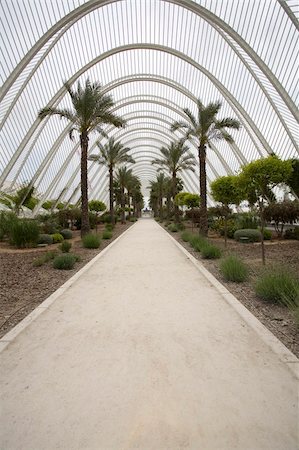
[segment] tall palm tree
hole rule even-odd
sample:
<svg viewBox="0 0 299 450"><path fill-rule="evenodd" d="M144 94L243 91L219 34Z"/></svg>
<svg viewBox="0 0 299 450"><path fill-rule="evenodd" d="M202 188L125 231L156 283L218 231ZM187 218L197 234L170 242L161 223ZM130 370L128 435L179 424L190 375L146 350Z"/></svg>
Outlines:
<svg viewBox="0 0 299 450"><path fill-rule="evenodd" d="M167 147L163 147L160 149L162 158L153 159L152 164L160 166L158 169L158 171L165 169L170 173L172 181L172 196L174 201L175 196L177 193L177 174L182 171L186 170L190 170L194 172L194 167L196 164L195 158L192 154L187 146L181 141L173 142ZM177 206L175 206L175 216L177 222L179 218L179 212Z"/></svg>
<svg viewBox="0 0 299 450"><path fill-rule="evenodd" d="M230 143L234 142L233 138L225 129L234 129L238 130L241 124L235 119L229 117L218 120L216 117L221 107L221 102L211 102L205 107L199 98L197 101L197 119L188 108L182 109L186 115L186 122L182 121L177 121L172 124L171 128L172 132L180 129L184 131L184 140L194 139L198 148L199 166L200 196L201 200L200 205L201 214L200 215L200 232L206 235L208 230L207 205L207 189L206 166L206 148L211 146L212 141L223 140Z"/></svg>
<svg viewBox="0 0 299 450"><path fill-rule="evenodd" d="M133 169L129 169L125 166L119 168L116 175L116 182L118 183L120 190L120 200L122 213L121 215L121 219L122 223L125 223L125 207L126 203L125 198L125 188L126 190L129 183L133 175L132 170Z"/></svg>
<svg viewBox="0 0 299 450"><path fill-rule="evenodd" d="M111 222L113 225L115 221L114 206L114 191L113 186L114 170L117 165L127 162L131 163L135 163L135 161L128 153L131 149L125 146L118 142L112 137L103 147L98 141L97 144L100 149L100 155L90 155L89 159L98 161L99 164L104 165L108 168L109 172L109 188L110 208L110 212Z"/></svg>
<svg viewBox="0 0 299 450"><path fill-rule="evenodd" d="M129 206L128 216L131 217L131 198L133 202L133 194L137 192L137 190L140 190L141 188L141 183L138 177L134 175L132 175L128 180L126 187L128 192L128 208Z"/></svg>
<svg viewBox="0 0 299 450"><path fill-rule="evenodd" d="M167 194L167 190L169 179L170 178L166 177L164 173L160 173L156 175L156 180L154 180L150 181L150 186L151 192L153 195L153 200L156 196L157 202L157 208L156 208L159 212L159 218L162 219L163 217L163 199Z"/></svg>
<svg viewBox="0 0 299 450"><path fill-rule="evenodd" d="M92 83L87 79L84 87L78 82L77 90L73 90L69 83L65 81L64 85L71 98L73 109L62 109L47 107L40 110L38 116L42 119L48 116L57 115L70 121L72 125L69 134L70 138L73 139L74 130L78 132L80 137L81 151L81 202L82 216L81 235L88 233L90 229L88 210L88 179L87 162L89 135L91 132L96 131L103 133L101 126L104 124L112 124L117 127L125 126L125 122L122 118L114 114L111 109L114 105L112 96L104 94L101 86L98 82Z"/></svg>

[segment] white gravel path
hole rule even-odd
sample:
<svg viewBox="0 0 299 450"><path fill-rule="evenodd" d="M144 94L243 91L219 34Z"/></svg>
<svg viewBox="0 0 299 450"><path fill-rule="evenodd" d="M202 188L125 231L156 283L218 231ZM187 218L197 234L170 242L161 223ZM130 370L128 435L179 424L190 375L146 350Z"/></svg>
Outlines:
<svg viewBox="0 0 299 450"><path fill-rule="evenodd" d="M232 306L224 300L223 296L158 225L151 219L141 219L86 270L57 295L56 300L18 334L1 353L0 450L130 450L294 450L298 450L298 381L288 366ZM299 363L294 356L293 365Z"/></svg>

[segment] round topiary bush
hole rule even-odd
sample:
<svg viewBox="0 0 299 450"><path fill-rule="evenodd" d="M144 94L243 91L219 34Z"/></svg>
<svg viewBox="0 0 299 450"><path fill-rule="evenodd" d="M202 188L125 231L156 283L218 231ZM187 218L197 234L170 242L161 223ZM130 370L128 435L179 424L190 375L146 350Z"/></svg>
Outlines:
<svg viewBox="0 0 299 450"><path fill-rule="evenodd" d="M245 281L248 276L248 271L247 267L241 259L236 256L232 255L230 255L227 257L221 262L220 267L220 271L226 281L241 282Z"/></svg>
<svg viewBox="0 0 299 450"><path fill-rule="evenodd" d="M64 229L60 231L60 233L63 237L63 238L67 240L68 239L72 239L73 235L72 231L69 229Z"/></svg>
<svg viewBox="0 0 299 450"><path fill-rule="evenodd" d="M40 234L38 240L37 244L45 244L49 245L53 244L53 239L52 235L46 234Z"/></svg>
<svg viewBox="0 0 299 450"><path fill-rule="evenodd" d="M60 243L64 240L63 236L60 233L56 233L52 235L54 245L56 243Z"/></svg>
<svg viewBox="0 0 299 450"><path fill-rule="evenodd" d="M101 238L99 235L95 234L86 234L82 239L83 246L86 248L94 249L99 248L101 242Z"/></svg>
<svg viewBox="0 0 299 450"><path fill-rule="evenodd" d="M63 255L56 256L53 261L53 267L56 269L65 270L69 270L73 268L76 261L76 259L74 255L68 254L61 254Z"/></svg>
<svg viewBox="0 0 299 450"><path fill-rule="evenodd" d="M234 239L240 242L241 241L247 239L249 243L250 242L260 242L261 240L261 233L259 230L253 229L243 229L235 231L234 235Z"/></svg>

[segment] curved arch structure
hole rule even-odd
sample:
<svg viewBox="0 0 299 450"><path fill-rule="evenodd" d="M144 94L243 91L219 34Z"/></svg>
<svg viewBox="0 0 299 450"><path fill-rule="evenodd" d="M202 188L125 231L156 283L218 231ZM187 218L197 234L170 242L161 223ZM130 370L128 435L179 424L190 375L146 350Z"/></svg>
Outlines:
<svg viewBox="0 0 299 450"><path fill-rule="evenodd" d="M249 2L244 10L233 0L152 0L148 2L137 0L133 4L127 0L82 0L74 10L69 3L57 4L57 9L46 8L43 0L37 0L27 15L26 4L0 5L0 12L4 26L2 86L0 94L0 127L1 137L0 168L0 189L11 190L27 180L38 189L40 200L35 215L45 199L54 198L77 201L79 193L79 143L72 144L68 139L69 125L51 117L41 122L37 117L38 110L46 105L56 107L69 107L70 103L61 87L63 79L71 83L88 78L103 81L103 91L113 95L115 102L114 111L128 119L127 128L119 130L106 126L106 132L130 146L138 161L134 168L140 175L144 186L154 170L150 163L161 147L180 135L169 132L172 122L185 118L181 108L187 107L196 113L196 99L200 96L204 103L217 99L222 101L222 115L236 117L242 124L242 131L234 134L235 142L231 145L221 142L214 143L208 154L208 177L210 182L220 175L237 172L242 164L274 152L283 158L297 157L298 153L298 128L299 116L296 100L298 25L295 9L284 0ZM102 186L91 190L91 196L104 195L107 183L94 162L89 164L90 183ZM198 185L198 174L185 174L183 178L187 188L195 190ZM90 138L90 153L96 148L96 135ZM38 27L36 21L41 11L46 22ZM96 23L107 23L111 26L96 27ZM194 144L190 141L190 150L196 151ZM70 58L70 48L76 49Z"/></svg>

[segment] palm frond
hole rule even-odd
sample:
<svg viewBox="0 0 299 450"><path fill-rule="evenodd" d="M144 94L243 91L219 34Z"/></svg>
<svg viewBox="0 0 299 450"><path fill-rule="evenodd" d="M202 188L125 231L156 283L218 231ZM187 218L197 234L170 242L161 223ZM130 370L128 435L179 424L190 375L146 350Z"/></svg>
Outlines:
<svg viewBox="0 0 299 450"><path fill-rule="evenodd" d="M198 124L195 117L189 108L184 108L183 111L187 116L193 127L193 128L197 128Z"/></svg>

